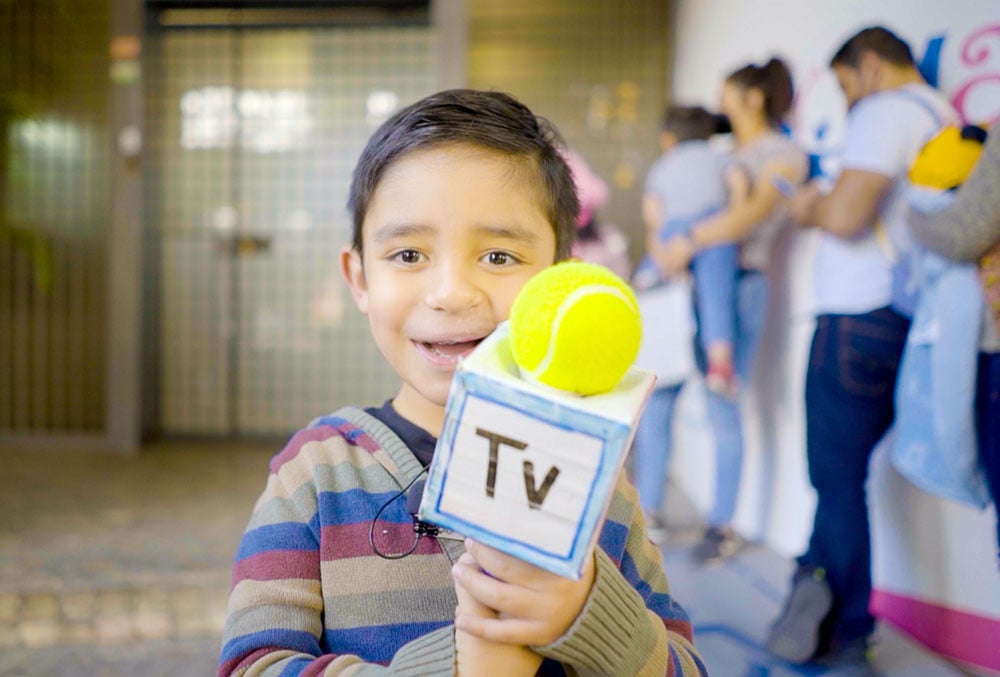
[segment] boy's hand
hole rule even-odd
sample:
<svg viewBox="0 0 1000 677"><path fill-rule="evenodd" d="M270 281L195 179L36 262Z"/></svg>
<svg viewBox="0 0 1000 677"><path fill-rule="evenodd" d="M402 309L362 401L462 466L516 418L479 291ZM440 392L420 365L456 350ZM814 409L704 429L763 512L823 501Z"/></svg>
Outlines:
<svg viewBox="0 0 1000 677"><path fill-rule="evenodd" d="M588 598L595 576L594 554L587 559L580 581L576 581L556 575L477 542L466 539L467 556L460 558L453 568L453 575L458 583L476 602L496 612L496 617L491 618L460 612L456 618L456 629L489 640L514 644L540 646L550 644L563 636L576 619Z"/></svg>
<svg viewBox="0 0 1000 677"><path fill-rule="evenodd" d="M456 627L455 639L456 645L456 676L469 675L498 674L529 677L536 674L542 662L542 657L524 646L496 642L476 636ZM456 617L468 616L493 619L497 618L496 612L475 600L457 580L455 588L458 599ZM469 564L476 566L470 555L466 554Z"/></svg>

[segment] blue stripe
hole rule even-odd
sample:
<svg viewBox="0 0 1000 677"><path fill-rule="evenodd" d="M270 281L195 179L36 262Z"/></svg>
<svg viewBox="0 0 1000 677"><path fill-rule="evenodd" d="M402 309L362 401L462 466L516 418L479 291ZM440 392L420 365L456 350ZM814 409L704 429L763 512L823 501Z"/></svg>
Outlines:
<svg viewBox="0 0 1000 677"><path fill-rule="evenodd" d="M280 647L311 655L317 658L321 653L320 646L315 636L307 632L276 628L275 628L236 637L227 642L222 649L220 660L221 663L242 657L264 647Z"/></svg>
<svg viewBox="0 0 1000 677"><path fill-rule="evenodd" d="M698 653L688 651L687 653L690 655L698 667L700 674L706 677L708 676L709 672L706 665L702 660Z"/></svg>
<svg viewBox="0 0 1000 677"><path fill-rule="evenodd" d="M689 622L689 617L681 605L668 594L654 591L649 583L642 578L638 572L635 561L627 551L622 559L620 570L624 576L643 598L647 608L661 618Z"/></svg>
<svg viewBox="0 0 1000 677"><path fill-rule="evenodd" d="M623 525L614 521L609 520L605 522L598 540L599 546L610 556L614 559L620 560L625 552L626 545L629 529L627 525Z"/></svg>
<svg viewBox="0 0 1000 677"><path fill-rule="evenodd" d="M381 506L398 494L398 490L378 493L367 492L361 489L352 489L347 491L335 492L321 492L318 497L319 512L323 517L323 526L336 526L370 522ZM380 513L379 520L403 524L412 524L412 517L405 511L406 495L400 495Z"/></svg>
<svg viewBox="0 0 1000 677"><path fill-rule="evenodd" d="M314 533L308 524L297 522L284 522L262 526L249 531L244 535L235 560L239 561L265 551L280 550L299 550L303 551L316 550L318 546Z"/></svg>
<svg viewBox="0 0 1000 677"><path fill-rule="evenodd" d="M684 673L683 667L680 661L677 649L671 649L670 652L671 661L673 665L674 670L673 671L675 675L683 675Z"/></svg>
<svg viewBox="0 0 1000 677"><path fill-rule="evenodd" d="M347 629L325 630L323 641L325 650L340 654L344 653L357 655L367 662L389 663L403 645L428 633L451 624L446 621L369 626Z"/></svg>

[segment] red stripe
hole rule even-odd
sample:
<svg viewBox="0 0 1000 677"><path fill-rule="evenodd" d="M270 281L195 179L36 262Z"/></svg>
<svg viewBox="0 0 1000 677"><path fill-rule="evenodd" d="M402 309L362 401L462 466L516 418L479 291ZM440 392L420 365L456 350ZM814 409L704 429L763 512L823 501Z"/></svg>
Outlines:
<svg viewBox="0 0 1000 677"><path fill-rule="evenodd" d="M258 649L244 656L231 659L221 664L217 671L217 677L227 677L238 670L249 666L254 662L265 655L274 651L285 650L281 647L277 647L271 646Z"/></svg>
<svg viewBox="0 0 1000 677"><path fill-rule="evenodd" d="M376 555L369 541L369 531L372 523L368 521L361 523L325 526L321 529L320 557L322 561L327 561ZM397 554L408 551L413 545L416 538L411 524L399 524L379 521L375 526L374 537L375 545L382 554ZM417 544L413 554L433 554L443 552L436 539L422 536Z"/></svg>
<svg viewBox="0 0 1000 677"><path fill-rule="evenodd" d="M298 578L320 580L319 564L315 551L289 550L272 550L259 553L241 560L234 565L233 580L234 585L243 580L265 581Z"/></svg>
<svg viewBox="0 0 1000 677"><path fill-rule="evenodd" d="M380 446L369 433L349 422L346 422L336 427L345 439L349 439L351 444L361 447L372 454L382 448Z"/></svg>
<svg viewBox="0 0 1000 677"><path fill-rule="evenodd" d="M326 654L311 662L300 674L300 677L312 677L322 675L327 665L332 662L338 657L337 654Z"/></svg>
<svg viewBox="0 0 1000 677"><path fill-rule="evenodd" d="M993 618L961 611L914 598L876 589L872 594L870 605L872 613L885 619L933 650L964 662L994 670L1000 670L1000 642L996 641L1000 634L1000 618Z"/></svg>
<svg viewBox="0 0 1000 677"><path fill-rule="evenodd" d="M270 469L272 473L277 473L283 465L296 457L300 452L302 447L311 442L323 441L332 437L340 436L336 428L329 426L324 425L298 431L279 453L271 460Z"/></svg>
<svg viewBox="0 0 1000 677"><path fill-rule="evenodd" d="M675 633L683 637L693 643L693 630L691 622L677 619L669 619L663 618L662 620L668 633Z"/></svg>

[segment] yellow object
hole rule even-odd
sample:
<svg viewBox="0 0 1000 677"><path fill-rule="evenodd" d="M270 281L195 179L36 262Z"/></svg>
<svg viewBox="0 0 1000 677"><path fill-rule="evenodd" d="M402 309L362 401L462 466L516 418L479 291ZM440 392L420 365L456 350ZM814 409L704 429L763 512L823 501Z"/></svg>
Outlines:
<svg viewBox="0 0 1000 677"><path fill-rule="evenodd" d="M950 126L945 128L925 144L910 168L909 179L914 185L945 190L957 187L964 182L979 158L983 145L981 141L963 138L961 128Z"/></svg>
<svg viewBox="0 0 1000 677"><path fill-rule="evenodd" d="M551 266L533 277L523 286L512 307L510 318L510 345L514 360L526 377L561 390L590 395L608 391L615 387L637 356L641 337L641 320L637 301L629 285L604 266L578 261L568 261Z"/></svg>

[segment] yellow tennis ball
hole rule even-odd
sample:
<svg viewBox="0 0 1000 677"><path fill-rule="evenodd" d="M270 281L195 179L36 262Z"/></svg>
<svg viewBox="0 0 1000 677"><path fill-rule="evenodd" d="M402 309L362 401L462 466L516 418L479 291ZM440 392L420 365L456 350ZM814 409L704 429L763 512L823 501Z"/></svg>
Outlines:
<svg viewBox="0 0 1000 677"><path fill-rule="evenodd" d="M605 267L578 261L568 261L551 266L531 278L520 291L511 309L509 334L510 348L515 362L526 377L558 389L589 396L613 389L637 356L641 337L641 319L636 299L629 285Z"/></svg>

